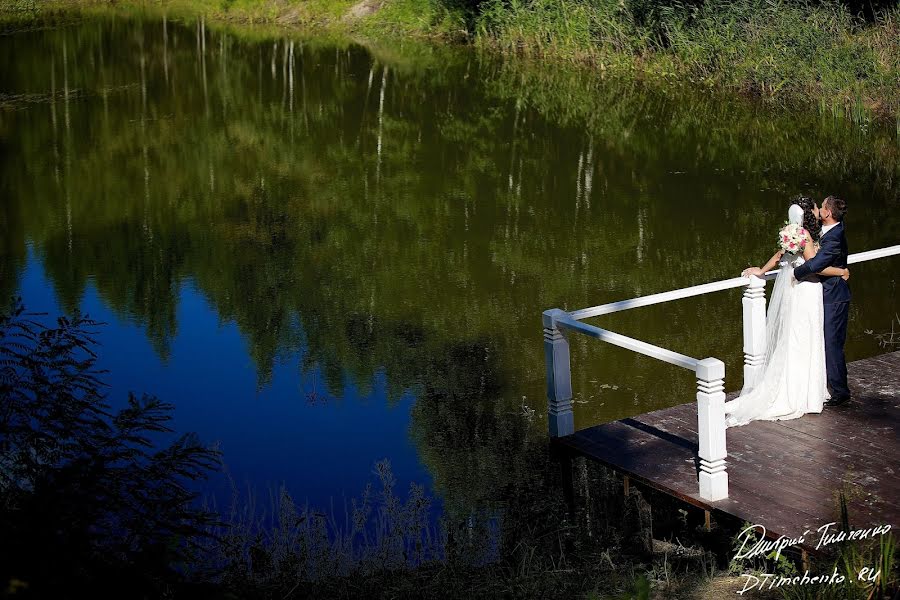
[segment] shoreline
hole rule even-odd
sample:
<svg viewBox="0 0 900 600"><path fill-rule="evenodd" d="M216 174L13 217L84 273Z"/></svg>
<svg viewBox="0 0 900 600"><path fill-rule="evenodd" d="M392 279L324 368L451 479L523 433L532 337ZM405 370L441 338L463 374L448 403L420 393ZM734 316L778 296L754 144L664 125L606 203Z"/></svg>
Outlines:
<svg viewBox="0 0 900 600"><path fill-rule="evenodd" d="M483 15L466 15L430 3L423 12L421 0L398 0L389 4L378 0L306 0L300 4L266 0L116 0L53 0L39 6L35 0L1 0L0 11L15 20L60 13L135 12L183 18L202 17L213 24L231 27L301 32L374 45L410 41L475 48L494 54L552 66L575 66L600 76L626 77L664 86L688 86L751 99L779 108L801 106L849 119L857 125L896 123L900 133L900 8L887 9L869 24L852 16L820 33L838 38L833 47L823 51L814 45L822 38L791 27L820 26L816 21L832 16L838 21L849 16L832 5L795 9L784 17L787 31L766 31L766 24L754 24L752 20L769 18L768 28L777 28L782 15L759 17L754 7L739 31L722 32L723 38L705 39L714 28L670 32L669 48L653 46L657 43L626 38L597 40L597 31L568 33L584 19L597 19L596 15L566 15L562 26L553 22L559 17L538 10L485 8ZM797 53L806 51L809 60L798 59ZM555 0L562 7L571 0ZM546 4L547 0L534 0L534 4ZM637 29L632 36L644 35Z"/></svg>

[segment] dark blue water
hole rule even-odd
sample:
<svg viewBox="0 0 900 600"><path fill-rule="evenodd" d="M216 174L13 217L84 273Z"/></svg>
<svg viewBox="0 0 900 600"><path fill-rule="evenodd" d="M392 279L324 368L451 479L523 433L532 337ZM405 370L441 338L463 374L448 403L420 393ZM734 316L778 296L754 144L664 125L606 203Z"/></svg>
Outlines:
<svg viewBox="0 0 900 600"><path fill-rule="evenodd" d="M342 516L346 499L359 497L368 481L376 484L375 461L389 459L401 496L413 481L430 487L429 471L421 464L407 431L415 397L409 392L394 403L387 402L384 372L372 373L371 392L363 394L347 379L341 395L336 397L327 390L320 369L299 373L297 356L288 356L276 363L270 383L259 389L256 368L249 358L245 340L234 323L220 322L214 309L189 280L180 281L178 293L178 332L164 361L152 347L140 325L121 318L106 305L89 283L79 307L85 315L106 324L98 329L99 354L98 367L110 371L102 378L108 385L108 400L114 409L125 405L129 392L153 395L176 404L173 427L177 432L195 431L204 443L217 445L223 453L226 472L244 495L248 487L264 498L283 484L297 503L324 510L334 506ZM64 313L35 253L31 251L18 289L29 311L47 313L50 318ZM217 474L207 489L206 498L226 508L231 499L231 483Z"/></svg>

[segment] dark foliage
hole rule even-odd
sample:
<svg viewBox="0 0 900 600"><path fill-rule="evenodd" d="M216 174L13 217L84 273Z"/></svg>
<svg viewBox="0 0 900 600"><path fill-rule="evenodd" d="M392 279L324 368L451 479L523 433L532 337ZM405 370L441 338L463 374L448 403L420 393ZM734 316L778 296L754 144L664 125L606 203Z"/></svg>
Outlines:
<svg viewBox="0 0 900 600"><path fill-rule="evenodd" d="M196 493L185 484L202 478L218 464L218 452L202 446L193 434L183 435L166 447L159 444L159 436L173 432L169 425L172 406L153 397L130 396L126 408L113 412L107 404L96 364L94 329L100 324L86 317L59 318L55 327L48 327L16 302L0 320L0 540L0 585L16 597L65 597L82 596L158 597L184 578L177 566L187 563L198 549L197 542L212 521L210 514L196 507Z"/></svg>

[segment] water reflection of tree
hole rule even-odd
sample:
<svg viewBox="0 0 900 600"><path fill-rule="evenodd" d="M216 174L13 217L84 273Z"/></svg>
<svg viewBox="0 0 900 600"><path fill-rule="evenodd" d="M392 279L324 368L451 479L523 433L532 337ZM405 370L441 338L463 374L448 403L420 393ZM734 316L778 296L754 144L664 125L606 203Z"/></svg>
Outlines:
<svg viewBox="0 0 900 600"><path fill-rule="evenodd" d="M465 519L476 506L503 515L505 507L502 502L512 501L536 486L535 477L542 478L546 443L540 432L530 427L517 402L512 400L503 365L488 340L447 346L430 358L423 377L424 384L413 409L411 432L420 457L434 476L434 486L444 503L446 512L456 519Z"/></svg>
<svg viewBox="0 0 900 600"><path fill-rule="evenodd" d="M821 173L824 182L839 177L873 180L891 195L897 145L876 135L864 155L853 150L861 144L840 127L817 127L794 115L763 126L751 108L687 96L683 106L658 93L559 71L521 69L452 52L393 70L377 68L361 48L322 48L284 41L243 44L201 28L186 28L149 22L112 29L101 21L85 25L77 37L58 30L36 36L56 49L9 64L8 81L40 85L88 92L75 102L67 91L56 95L49 112L33 109L14 119L6 136L21 148L22 163L11 160L6 184L20 203L33 203L17 217L30 238L35 240L64 305L74 309L90 277L109 306L143 324L163 354L176 331L175 306L181 281L193 278L224 320L235 320L247 339L264 381L278 352L294 350L305 332L330 348L311 355L334 367L350 357L344 315L389 316L402 311L407 321L476 332L524 331L540 307L563 304L582 305L676 286L700 271L710 279L742 266L738 258L711 265L694 236L667 236L661 249L650 224L678 220L680 204L657 201L669 191L659 186L676 155L692 150L683 164L696 168ZM691 227L700 231L715 230L726 198L739 204L760 202L753 194L736 197L728 174L713 182L709 197L691 199ZM735 252L751 256L765 222L750 222ZM52 148L54 178L26 176ZM128 49L113 60L104 54L109 43ZM479 85L456 86L466 72Z"/></svg>
<svg viewBox="0 0 900 600"><path fill-rule="evenodd" d="M10 202L3 202L0 206L0 256L0 298L9 298L13 296L18 288L21 275L26 263L25 248L25 234L20 213L21 204ZM7 198L13 197L11 193L5 189L4 182L0 181L0 193Z"/></svg>
<svg viewBox="0 0 900 600"><path fill-rule="evenodd" d="M713 100L686 92L672 95L561 70L531 69L458 52L378 53L389 65L378 63L360 46L320 46L300 40L241 41L201 25L148 22L97 22L70 29L17 35L17 53L0 51L0 79L5 87L51 90L51 102L16 112L4 121L3 212L2 285L12 286L31 241L65 308L75 309L90 281L113 311L142 325L163 357L176 334L179 287L190 281L224 321L237 323L264 385L278 356L303 353L304 367L321 366L331 393L339 393L347 372L364 391L377 368L386 370L391 399L413 386L421 395L413 427L426 461L445 470L438 483L462 505L488 497L491 477L524 472L523 451L504 458L504 448L527 446L524 426L503 421L524 393L543 391L539 312L553 306L575 308L723 277L743 268L784 208L753 189L736 190L735 177L749 187L812 179L815 190L858 179L858 191L884 200L871 210L887 231L895 221L897 146L890 136L876 131L865 136L806 114L761 114L754 105ZM692 354L728 354L730 368L740 362L740 330L721 325L734 320L739 303L735 296L609 319L624 332ZM492 388L478 392L466 378L482 346L489 349ZM588 389L602 363L581 361L588 353L580 342L575 346L577 389ZM642 359L617 355L617 364L630 373L646 372ZM858 248L875 246L885 235L867 230L853 240ZM690 198L678 190L702 176L706 195ZM579 414L610 417L615 409L579 406Z"/></svg>

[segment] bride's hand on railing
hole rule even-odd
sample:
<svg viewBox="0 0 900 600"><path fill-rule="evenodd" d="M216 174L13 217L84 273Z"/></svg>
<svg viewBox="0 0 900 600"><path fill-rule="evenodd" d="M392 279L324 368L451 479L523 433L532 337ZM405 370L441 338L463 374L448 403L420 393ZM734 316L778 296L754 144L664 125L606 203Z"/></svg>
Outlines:
<svg viewBox="0 0 900 600"><path fill-rule="evenodd" d="M746 277L755 276L760 277L765 274L760 268L756 267L750 267L741 272L741 276Z"/></svg>

